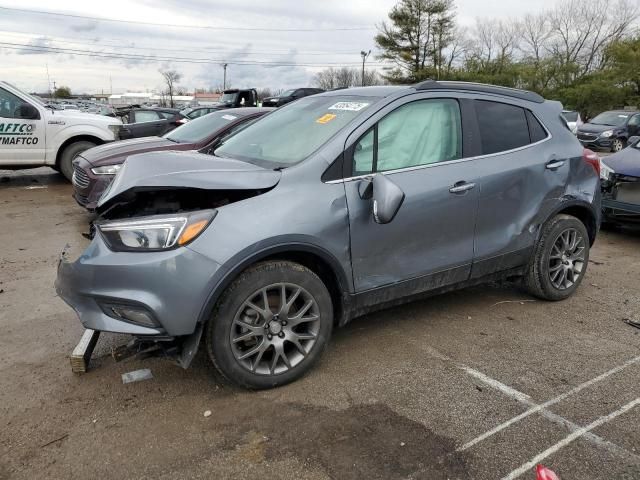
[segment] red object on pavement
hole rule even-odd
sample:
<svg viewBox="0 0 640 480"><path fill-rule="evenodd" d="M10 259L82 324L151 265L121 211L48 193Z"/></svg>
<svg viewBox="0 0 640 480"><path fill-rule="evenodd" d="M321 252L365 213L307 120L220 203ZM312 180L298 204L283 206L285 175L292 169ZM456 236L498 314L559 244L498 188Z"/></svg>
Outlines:
<svg viewBox="0 0 640 480"><path fill-rule="evenodd" d="M537 465L536 470L537 476L537 480L560 480L559 478L553 471L542 465Z"/></svg>

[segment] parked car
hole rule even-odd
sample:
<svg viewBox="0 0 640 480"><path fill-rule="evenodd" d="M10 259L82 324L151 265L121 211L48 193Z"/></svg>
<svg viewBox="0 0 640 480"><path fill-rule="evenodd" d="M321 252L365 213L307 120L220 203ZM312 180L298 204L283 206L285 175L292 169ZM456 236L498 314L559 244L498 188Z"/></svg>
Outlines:
<svg viewBox="0 0 640 480"><path fill-rule="evenodd" d="M288 90L277 96L269 97L264 99L262 103L263 106L274 107L278 107L286 104L297 99L302 98L306 96L312 95L324 92L324 89L312 88L299 88Z"/></svg>
<svg viewBox="0 0 640 480"><path fill-rule="evenodd" d="M123 123L118 135L120 140L152 136L160 136L187 122L188 118L181 114L178 109L160 108L134 108L120 113Z"/></svg>
<svg viewBox="0 0 640 480"><path fill-rule="evenodd" d="M202 107L188 107L181 110L180 109L180 113L190 120L206 115L215 111L219 111L221 109L214 106L204 106Z"/></svg>
<svg viewBox="0 0 640 480"><path fill-rule="evenodd" d="M9 168L13 169L49 166L62 173L70 181L73 171L72 162L79 153L94 146L113 141L121 125L121 120L97 115L84 114L76 110L57 110L37 98L22 91L7 82L0 81L0 168Z"/></svg>
<svg viewBox="0 0 640 480"><path fill-rule="evenodd" d="M578 128L577 137L584 146L593 149L603 149L617 152L625 148L628 139L633 136L640 135L640 112L623 110L609 111L601 113L591 120Z"/></svg>
<svg viewBox="0 0 640 480"><path fill-rule="evenodd" d="M90 210L95 209L98 200L128 156L139 153L168 150L180 151L185 150L201 150L206 153L223 139L229 136L272 109L254 108L237 110L222 110L191 121L162 136L145 137L115 142L85 151L77 157L74 163L73 185L74 189L73 196L78 204Z"/></svg>
<svg viewBox="0 0 640 480"><path fill-rule="evenodd" d="M574 293L584 278L601 215L598 157L581 146L561 118L561 105L530 92L476 84L428 81L414 86L352 88L302 98L277 110L223 142L209 155L193 152L153 152L130 157L98 204L95 234L88 248L75 263L61 257L56 285L59 295L76 311L86 328L119 332L183 345L180 363L187 367L203 335L213 364L229 380L247 388L271 388L298 379L318 361L334 329L363 314L421 296L501 278L522 278L534 296L547 300L563 300Z"/></svg>
<svg viewBox="0 0 640 480"><path fill-rule="evenodd" d="M630 137L628 147L621 151L601 160L601 173L603 196L602 202L603 210L603 223L614 225L625 224L640 224L640 136Z"/></svg>
<svg viewBox="0 0 640 480"><path fill-rule="evenodd" d="M583 123L579 112L575 111L567 110L563 110L562 115L566 121L568 126L572 132L572 133L577 134L578 129Z"/></svg>

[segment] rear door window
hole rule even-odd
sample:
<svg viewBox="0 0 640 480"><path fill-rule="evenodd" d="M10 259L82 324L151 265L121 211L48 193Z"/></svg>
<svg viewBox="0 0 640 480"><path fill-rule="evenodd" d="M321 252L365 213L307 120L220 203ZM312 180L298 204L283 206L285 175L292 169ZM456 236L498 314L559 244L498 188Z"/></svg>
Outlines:
<svg viewBox="0 0 640 480"><path fill-rule="evenodd" d="M134 111L134 122L136 123L156 121L160 118L157 112L151 111Z"/></svg>
<svg viewBox="0 0 640 480"><path fill-rule="evenodd" d="M529 128L524 108L508 104L482 100L475 100L476 114L480 132L482 153L484 155L506 151L528 145L530 142Z"/></svg>

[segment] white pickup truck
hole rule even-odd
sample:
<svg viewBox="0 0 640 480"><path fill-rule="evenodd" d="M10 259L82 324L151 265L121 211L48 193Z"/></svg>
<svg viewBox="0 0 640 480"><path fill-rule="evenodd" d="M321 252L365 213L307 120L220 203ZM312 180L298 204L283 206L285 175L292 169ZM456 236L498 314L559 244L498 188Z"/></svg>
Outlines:
<svg viewBox="0 0 640 480"><path fill-rule="evenodd" d="M42 101L20 90L6 82L0 80L0 169L32 168L42 166L50 166L63 174L67 179L71 180L73 169L72 161L81 152L99 144L115 140L122 124L120 119L70 110L54 110L44 105Z"/></svg>

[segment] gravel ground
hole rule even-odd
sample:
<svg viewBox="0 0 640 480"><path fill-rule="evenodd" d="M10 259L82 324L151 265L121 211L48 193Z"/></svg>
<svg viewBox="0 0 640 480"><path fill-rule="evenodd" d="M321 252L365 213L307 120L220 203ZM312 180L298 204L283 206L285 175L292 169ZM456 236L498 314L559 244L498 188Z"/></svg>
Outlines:
<svg viewBox="0 0 640 480"><path fill-rule="evenodd" d="M22 172L0 172L0 425L0 478L119 478L446 479L535 478L532 466L539 461L556 471L563 479L640 479L640 331L624 323L623 319L640 319L640 230L602 231L592 253L587 277L575 297L560 303L539 302L512 286L489 286L469 289L369 315L336 332L325 358L313 372L293 385L255 394L224 386L214 376L203 350L187 372L160 358L114 363L109 348L126 342L128 338L104 333L97 346L91 372L80 377L71 373L68 357L83 331L73 311L56 296L53 285L58 254L68 242L78 251L87 243L80 234L87 230L87 216L70 198L71 187L48 168ZM122 385L121 373L149 367L155 376L149 381Z"/></svg>

